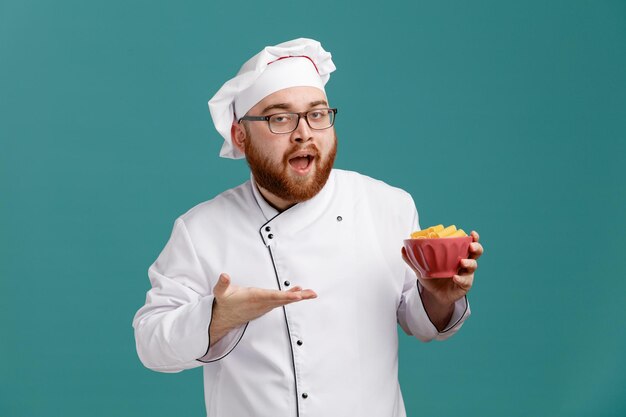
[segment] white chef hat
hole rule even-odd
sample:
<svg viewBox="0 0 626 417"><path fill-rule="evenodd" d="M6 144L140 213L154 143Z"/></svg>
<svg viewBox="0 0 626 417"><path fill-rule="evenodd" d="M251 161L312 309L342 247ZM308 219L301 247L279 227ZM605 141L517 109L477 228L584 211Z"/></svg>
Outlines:
<svg viewBox="0 0 626 417"><path fill-rule="evenodd" d="M323 90L331 74L336 68L331 59L331 54L323 49L319 42L311 39L301 38L276 45L266 47L243 65L235 77L226 82L208 102L210 112L216 128L225 141L220 152L221 157L237 159L245 157L232 143L231 128L233 121L245 115L251 108L265 97L277 91L287 88L299 86L311 86Z"/></svg>

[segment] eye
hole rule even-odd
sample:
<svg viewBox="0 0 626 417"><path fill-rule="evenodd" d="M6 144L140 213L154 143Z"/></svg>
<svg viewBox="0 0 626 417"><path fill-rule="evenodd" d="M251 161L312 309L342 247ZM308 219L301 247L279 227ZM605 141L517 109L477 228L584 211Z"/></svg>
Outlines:
<svg viewBox="0 0 626 417"><path fill-rule="evenodd" d="M308 117L313 120L318 120L326 116L328 112L327 110L313 110L308 113Z"/></svg>
<svg viewBox="0 0 626 417"><path fill-rule="evenodd" d="M278 124L286 124L290 122L293 118L293 115L288 113L283 113L285 114L280 114L272 115L270 118L270 122Z"/></svg>

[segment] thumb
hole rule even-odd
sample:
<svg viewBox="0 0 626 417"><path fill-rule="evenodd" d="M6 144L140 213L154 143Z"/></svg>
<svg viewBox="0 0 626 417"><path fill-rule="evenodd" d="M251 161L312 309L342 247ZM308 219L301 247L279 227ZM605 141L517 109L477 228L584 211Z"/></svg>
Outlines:
<svg viewBox="0 0 626 417"><path fill-rule="evenodd" d="M219 297L224 295L230 284L230 278L228 274L224 273L222 273L219 277L217 282L213 289L213 292L215 296Z"/></svg>

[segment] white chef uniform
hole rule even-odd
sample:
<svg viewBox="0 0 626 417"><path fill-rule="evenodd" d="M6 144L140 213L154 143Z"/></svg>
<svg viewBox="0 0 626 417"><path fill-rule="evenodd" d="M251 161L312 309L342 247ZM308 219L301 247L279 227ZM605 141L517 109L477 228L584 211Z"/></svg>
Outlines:
<svg viewBox="0 0 626 417"><path fill-rule="evenodd" d="M435 329L422 306L415 275L400 257L401 242L418 227L418 217L412 198L406 192L357 173L334 169L321 192L310 200L300 203L281 213L269 206L251 180L195 207L176 220L170 240L148 273L153 287L148 293L146 303L137 313L133 323L139 357L146 367L170 373L203 365L207 415L213 417L253 416L358 417L406 416L398 379L398 346L397 323L408 333L424 341L447 338L456 332L470 313L466 298L457 301L449 326L441 333ZM212 289L222 271L230 274L233 285L286 290L296 285L314 290L319 297L277 308L231 332L209 349L209 329L213 300Z"/></svg>

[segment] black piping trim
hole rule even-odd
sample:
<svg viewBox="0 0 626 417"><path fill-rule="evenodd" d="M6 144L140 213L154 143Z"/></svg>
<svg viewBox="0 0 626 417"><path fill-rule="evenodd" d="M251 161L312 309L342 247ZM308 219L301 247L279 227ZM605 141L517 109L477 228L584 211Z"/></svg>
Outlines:
<svg viewBox="0 0 626 417"><path fill-rule="evenodd" d="M264 226L265 226L272 221L277 217L281 215L284 212L280 212L275 215L275 216L270 219L265 223L263 224L259 230L259 233L262 234L262 230Z"/></svg>
<svg viewBox="0 0 626 417"><path fill-rule="evenodd" d="M283 311L287 330L287 334L291 353L292 363L294 378L295 391L296 407L296 416L299 417L299 399L298 392L297 375L295 363L295 358L292 341L291 340L291 335L288 322L287 317L285 306L282 306ZM278 288L282 290L280 283L280 279L277 271L272 252L269 246L268 249L274 270L277 281Z"/></svg>
<svg viewBox="0 0 626 417"><path fill-rule="evenodd" d="M294 204L294 205L288 208L283 211L279 212L273 217L263 224L259 230L259 235L260 233L261 237L263 236L262 233L263 228L269 223L282 214L286 212L292 208L298 205L299 204Z"/></svg>
<svg viewBox="0 0 626 417"><path fill-rule="evenodd" d="M249 324L248 321L241 335L233 347L227 353L220 357L210 361L204 361L200 359L195 360L204 363L211 363L222 359L229 355L236 347L242 339ZM283 305L283 310L285 317L285 322L286 322L292 356L292 363L294 370L294 381L296 377L295 362L292 343L291 342L290 333L284 306ZM261 226L259 233L263 239L262 231L264 227L278 216L291 208L290 206L288 209L278 213ZM271 250L268 246L273 267L279 288L282 290ZM210 327L212 320L212 313L211 316L208 327L207 332L209 340L207 349L203 357L207 355L211 347L210 340ZM296 394L297 414L299 417L299 408L297 382L296 383ZM254 186L256 185L252 184L250 185Z"/></svg>
<svg viewBox="0 0 626 417"><path fill-rule="evenodd" d="M467 296L467 295L464 296L465 300L465 309L463 313L460 317L453 325L449 326L441 332L437 329L438 334L442 334L448 332L458 324L459 324L467 312L468 305ZM436 327L429 315L427 310L424 306L423 298L422 297L421 292L419 289L419 280L418 283L418 288L417 288L420 299L425 312L429 320L435 329L436 329Z"/></svg>
<svg viewBox="0 0 626 417"><path fill-rule="evenodd" d="M450 326L442 332L440 333L445 333L447 332L458 325L462 320L465 316L467 312L468 306L469 304L467 299L467 295L464 296L465 302L465 308L462 315L460 317L452 326Z"/></svg>
<svg viewBox="0 0 626 417"><path fill-rule="evenodd" d="M280 211L273 217L263 224L259 230L259 234L263 237L262 232L263 228L269 223L282 214L286 212L299 204L300 203L297 203L292 206L282 211Z"/></svg>
<svg viewBox="0 0 626 417"><path fill-rule="evenodd" d="M208 361L204 361L198 358L196 360L202 363L210 363L215 362L224 358L230 354L236 347L242 339L249 324L249 323L250 322L246 323L245 327L241 335L235 344L227 353L220 357L213 360ZM206 356L207 355L209 351L211 346L210 339L210 327L212 320L212 314L211 315L211 316L207 330L208 338L209 338L208 347L205 353L202 357ZM215 299L214 298L211 314L212 312L213 314L213 307L215 303Z"/></svg>

